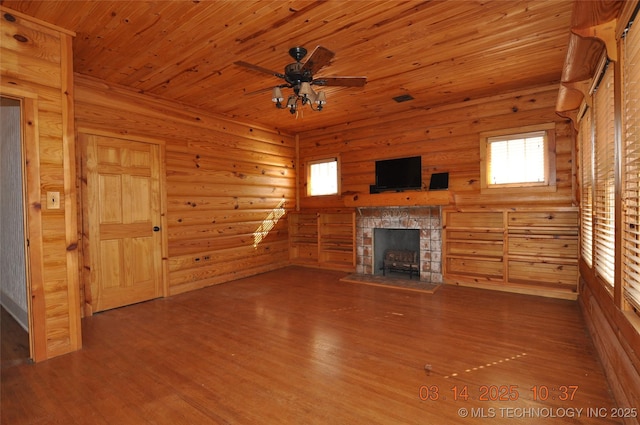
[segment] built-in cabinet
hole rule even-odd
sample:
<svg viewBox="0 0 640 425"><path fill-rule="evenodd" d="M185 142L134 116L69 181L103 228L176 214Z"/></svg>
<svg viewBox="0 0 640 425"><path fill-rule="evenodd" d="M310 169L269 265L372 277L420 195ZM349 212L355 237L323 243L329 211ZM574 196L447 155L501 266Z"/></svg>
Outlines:
<svg viewBox="0 0 640 425"><path fill-rule="evenodd" d="M296 264L339 270L354 271L356 263L355 238L355 211L345 212L298 212L289 214L290 261Z"/></svg>
<svg viewBox="0 0 640 425"><path fill-rule="evenodd" d="M446 282L470 286L480 286L573 299L577 296L578 270L578 210L574 208L546 208L518 210L510 209L478 210L443 210L443 250L444 278Z"/></svg>
<svg viewBox="0 0 640 425"><path fill-rule="evenodd" d="M304 265L318 265L318 213L289 213L289 249L291 261L297 264Z"/></svg>

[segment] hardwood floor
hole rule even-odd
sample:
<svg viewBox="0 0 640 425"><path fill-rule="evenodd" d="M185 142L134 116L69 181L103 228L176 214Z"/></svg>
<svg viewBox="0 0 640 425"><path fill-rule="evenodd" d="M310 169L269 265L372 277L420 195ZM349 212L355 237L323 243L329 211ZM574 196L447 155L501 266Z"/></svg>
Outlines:
<svg viewBox="0 0 640 425"><path fill-rule="evenodd" d="M101 313L83 321L83 350L38 364L20 364L2 368L2 424L384 424L525 423L564 424L568 422L603 425L623 422L610 414L615 405L576 302L443 285L434 295L338 281L344 273L292 267L217 286Z"/></svg>
<svg viewBox="0 0 640 425"><path fill-rule="evenodd" d="M29 335L11 315L6 309L0 307L0 342L1 348L0 352L2 369L3 368L29 361Z"/></svg>

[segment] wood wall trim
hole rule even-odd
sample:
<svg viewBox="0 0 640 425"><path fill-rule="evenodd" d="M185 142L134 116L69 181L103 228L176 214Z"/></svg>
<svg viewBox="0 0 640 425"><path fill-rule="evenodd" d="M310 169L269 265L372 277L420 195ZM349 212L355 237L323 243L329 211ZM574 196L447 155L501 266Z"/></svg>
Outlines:
<svg viewBox="0 0 640 425"><path fill-rule="evenodd" d="M361 193L347 195L343 195L344 205L347 207L374 207L397 206L425 206L450 205L452 194L445 190L441 191L417 191L393 192L373 194Z"/></svg>
<svg viewBox="0 0 640 425"><path fill-rule="evenodd" d="M79 259L78 220L76 180L76 155L74 101L73 58L72 36L62 32L61 37L61 73L63 77L61 84L62 112L63 117L62 128L63 174L65 225L65 239L67 263L67 275L69 303L69 320L70 350L74 351L79 350L82 346L81 317L81 309L79 285Z"/></svg>
<svg viewBox="0 0 640 425"><path fill-rule="evenodd" d="M26 197L25 204L26 237L29 242L27 259L27 293L29 324L30 355L33 360L37 362L47 359L46 328L46 311L44 295L43 277L42 226L41 217L40 172L38 122L38 97L36 93L24 88L0 83L0 95L12 97L21 100L22 128L22 148L24 160L23 171Z"/></svg>
<svg viewBox="0 0 640 425"><path fill-rule="evenodd" d="M17 17L36 23L41 26L49 29L54 31L54 32L68 35L72 37L76 36L75 32L55 25L45 21L41 20L6 7L0 5L0 11L4 13L8 13Z"/></svg>
<svg viewBox="0 0 640 425"><path fill-rule="evenodd" d="M573 28L572 32L584 38L594 38L604 43L608 58L613 61L617 61L618 60L616 36L617 20L613 18L613 20L589 27L585 28Z"/></svg>
<svg viewBox="0 0 640 425"><path fill-rule="evenodd" d="M29 245L28 256L30 288L30 314L33 331L32 358L37 362L77 350L81 347L81 339L78 276L78 243L76 197L74 121L74 89L72 69L72 33L2 7L3 12L13 15L15 19L3 21L0 48L0 54L12 59L3 61L0 69L3 93L12 91L25 100L22 104L27 107L25 120L27 124L26 137L23 142L26 156L27 216ZM59 208L51 208L44 202L49 191L60 193L64 197ZM22 43L13 38L13 34L20 34L28 30L31 38L37 39L38 43ZM41 60L44 55L50 60Z"/></svg>
<svg viewBox="0 0 640 425"><path fill-rule="evenodd" d="M555 110L560 114L571 118L578 116L569 112L579 109L582 101L588 99L579 83L577 87L573 84L593 79L603 50L612 61L617 60L617 39L620 31L618 17L625 2L617 0L595 0L593 1L575 1L574 5L568 50L561 79L564 87L559 92Z"/></svg>

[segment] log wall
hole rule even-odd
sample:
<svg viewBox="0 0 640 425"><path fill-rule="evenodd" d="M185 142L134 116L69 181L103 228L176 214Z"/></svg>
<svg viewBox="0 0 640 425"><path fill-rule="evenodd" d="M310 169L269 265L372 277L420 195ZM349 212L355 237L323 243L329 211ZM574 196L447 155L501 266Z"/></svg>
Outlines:
<svg viewBox="0 0 640 425"><path fill-rule="evenodd" d="M165 167L166 228L168 275L166 295L171 295L279 268L288 264L288 229L286 211L295 208L295 137L271 130L223 119L186 106L165 101L76 75L76 121L79 133L107 133L142 141L146 138L164 141Z"/></svg>
<svg viewBox="0 0 640 425"><path fill-rule="evenodd" d="M26 182L26 205L27 237L29 242L27 271L30 318L29 328L32 359L40 361L81 348L80 313L78 298L78 252L75 180L75 146L73 140L73 116L72 33L1 7L2 31L0 35L0 94L21 100L24 163L23 172Z"/></svg>
<svg viewBox="0 0 640 425"><path fill-rule="evenodd" d="M576 208L574 192L575 174L573 156L573 128L569 120L556 114L555 108L558 86L552 85L427 109L416 108L411 114L379 117L299 135L300 175L302 182L299 195L301 212L321 211L328 208L415 205L443 206L445 211L495 211L501 219L496 229L501 242L490 241L499 252L493 257L485 248L462 255L454 245L468 239L477 244L472 223L462 226L467 236L446 233L443 242L444 281L451 284L479 286L488 288L575 299L577 290L577 226L570 237L570 248L564 248L564 244L549 245L548 240L564 236L564 229L545 229L542 235L525 234L508 238L502 218L503 211L525 211L534 207L542 217L554 217L566 210ZM491 194L481 188L481 133L493 132L546 124L554 131L555 147L555 169L549 171L556 180L555 190L519 189L493 190ZM369 186L375 183L375 160L422 155L422 191L370 193ZM308 160L332 156L339 156L341 172L341 194L333 196L306 197L305 167ZM427 191L432 173L449 172L449 191ZM517 240L527 242L528 248L546 252L545 256L523 257L517 262L518 252L513 251ZM548 282L532 282L530 275L546 272ZM561 258L554 270L547 263L549 258ZM565 270L561 279L555 271L559 268ZM472 219L477 213L467 213Z"/></svg>
<svg viewBox="0 0 640 425"><path fill-rule="evenodd" d="M300 156L303 170L305 159L340 154L342 177L341 184L342 196L307 198L303 180L300 203L301 209L337 207L353 204L353 197L375 198L375 204L397 205L404 200L393 193L382 193L369 196L369 185L374 183L375 160L407 156L422 155L423 185L428 185L431 173L450 172L449 198L442 198L439 192L427 192L423 202L429 202L429 194L436 198L434 204L482 208L499 205L517 207L545 204L552 206L571 206L574 202L573 188L574 172L572 157L572 128L569 122L555 113L558 85L530 89L428 109L417 108L410 114L390 116L382 115L372 119L300 134ZM551 122L556 122L556 169L557 191L552 193L529 193L525 190L497 195L480 193L480 133ZM416 196L419 192L407 192L401 197Z"/></svg>

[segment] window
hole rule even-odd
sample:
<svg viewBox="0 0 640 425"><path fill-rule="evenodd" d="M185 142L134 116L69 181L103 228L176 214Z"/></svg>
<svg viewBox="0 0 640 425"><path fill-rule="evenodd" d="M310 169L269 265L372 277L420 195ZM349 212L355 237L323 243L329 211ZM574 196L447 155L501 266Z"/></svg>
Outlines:
<svg viewBox="0 0 640 425"><path fill-rule="evenodd" d="M338 157L333 157L329 158L326 158L308 161L307 174L307 191L308 195L312 196L329 195L338 194L339 190L338 184L339 180L339 164Z"/></svg>
<svg viewBox="0 0 640 425"><path fill-rule="evenodd" d="M580 129L578 135L578 139L580 166L581 188L580 211L582 224L581 227L581 253L584 260L590 267L592 266L593 244L593 154L592 136L591 110L587 109L580 122Z"/></svg>
<svg viewBox="0 0 640 425"><path fill-rule="evenodd" d="M594 219L593 224L594 252L593 263L596 273L601 279L609 293L613 295L615 256L615 178L614 169L615 163L614 148L615 144L614 135L614 93L613 88L614 80L613 76L614 70L612 66L607 68L602 79L597 87L593 97L594 157L593 206Z"/></svg>
<svg viewBox="0 0 640 425"><path fill-rule="evenodd" d="M622 156L623 160L622 174L623 218L622 250L623 258L622 281L622 293L626 310L633 310L640 315L640 27L636 25L629 28L623 40L623 126L622 130L623 136Z"/></svg>
<svg viewBox="0 0 640 425"><path fill-rule="evenodd" d="M555 154L554 123L541 126L523 127L523 128L483 133L481 135L481 155L482 189L536 187L555 190Z"/></svg>

